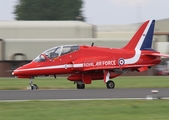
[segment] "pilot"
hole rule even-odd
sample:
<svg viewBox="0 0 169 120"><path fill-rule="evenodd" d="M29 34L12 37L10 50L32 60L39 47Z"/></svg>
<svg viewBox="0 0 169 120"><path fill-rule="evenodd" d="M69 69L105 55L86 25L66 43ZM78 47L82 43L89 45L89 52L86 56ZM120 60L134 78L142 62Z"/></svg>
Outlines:
<svg viewBox="0 0 169 120"><path fill-rule="evenodd" d="M50 58L54 58L58 57L58 53L53 52L51 53L50 54Z"/></svg>

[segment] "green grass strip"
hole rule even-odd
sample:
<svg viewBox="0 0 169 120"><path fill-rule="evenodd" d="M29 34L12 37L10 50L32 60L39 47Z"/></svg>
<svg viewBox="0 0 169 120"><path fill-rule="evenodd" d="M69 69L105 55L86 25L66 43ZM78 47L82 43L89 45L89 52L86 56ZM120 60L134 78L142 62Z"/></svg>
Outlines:
<svg viewBox="0 0 169 120"><path fill-rule="evenodd" d="M147 76L141 77L143 76L125 77L121 76L121 77L114 78L113 81L115 82L116 86L115 88L155 88L168 88L169 86L169 77L167 76ZM65 78L59 78L55 79L51 77L42 77L38 78L35 78L33 82L37 84L39 87L39 89L76 89L76 85L72 83L74 82L69 81ZM0 90L22 90L27 89L27 86L29 86L29 79L10 78L0 78ZM102 88L106 88L106 86L103 81L104 80L95 80L97 81L92 81L92 84L86 85L86 89L90 88L91 89Z"/></svg>
<svg viewBox="0 0 169 120"><path fill-rule="evenodd" d="M98 101L92 100L94 101L40 101L18 102L0 102L0 120L169 120L169 100L116 100L103 101L105 100Z"/></svg>

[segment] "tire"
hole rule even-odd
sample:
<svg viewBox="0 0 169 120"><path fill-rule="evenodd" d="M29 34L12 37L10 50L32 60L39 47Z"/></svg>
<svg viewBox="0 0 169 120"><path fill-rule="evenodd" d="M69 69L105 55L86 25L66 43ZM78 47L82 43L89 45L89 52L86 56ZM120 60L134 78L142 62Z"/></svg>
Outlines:
<svg viewBox="0 0 169 120"><path fill-rule="evenodd" d="M35 84L34 83L32 87L31 85L31 89L33 90L37 90L38 88L39 87Z"/></svg>
<svg viewBox="0 0 169 120"><path fill-rule="evenodd" d="M107 89L114 89L115 87L115 83L113 81L109 80L106 84Z"/></svg>
<svg viewBox="0 0 169 120"><path fill-rule="evenodd" d="M85 84L78 84L77 82L77 89L85 89Z"/></svg>

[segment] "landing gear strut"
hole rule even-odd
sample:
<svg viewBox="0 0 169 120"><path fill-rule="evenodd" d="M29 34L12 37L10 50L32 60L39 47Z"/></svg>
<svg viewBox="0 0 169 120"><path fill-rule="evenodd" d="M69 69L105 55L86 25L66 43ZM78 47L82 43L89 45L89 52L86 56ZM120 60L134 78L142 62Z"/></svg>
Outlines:
<svg viewBox="0 0 169 120"><path fill-rule="evenodd" d="M37 90L38 88L39 87L35 84L33 84L33 78L30 78L30 83L29 83L31 87L32 90Z"/></svg>
<svg viewBox="0 0 169 120"><path fill-rule="evenodd" d="M110 81L106 82L106 85L107 89L114 89L115 85L115 84L112 80L108 80Z"/></svg>

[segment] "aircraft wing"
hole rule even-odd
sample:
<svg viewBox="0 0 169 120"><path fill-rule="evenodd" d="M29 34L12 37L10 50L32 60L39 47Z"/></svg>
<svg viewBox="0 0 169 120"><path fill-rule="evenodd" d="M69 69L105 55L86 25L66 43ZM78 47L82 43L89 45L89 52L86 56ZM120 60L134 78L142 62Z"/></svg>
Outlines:
<svg viewBox="0 0 169 120"><path fill-rule="evenodd" d="M127 69L140 68L145 67L152 66L155 64L142 64L138 65L131 65L117 66L106 66L102 67L104 66L96 67L92 67L84 68L83 71L87 71L96 70L115 70L120 69L118 70Z"/></svg>
<svg viewBox="0 0 169 120"><path fill-rule="evenodd" d="M99 61L97 57L97 59L94 57L90 57L92 58L82 58L75 61L72 61L73 67L74 65L74 70L78 70L86 72L89 71L96 71L103 70L122 71L125 69L126 70L132 71L133 70L139 70L140 72L148 69L149 66L153 66L155 64L142 64L138 65L132 64L127 64L120 66L120 65L118 66L114 64L117 64L113 62L115 61L110 61L108 62L112 64L97 64L98 60ZM101 58L103 57L98 58L100 59L101 62L102 60ZM80 64L80 68L79 66Z"/></svg>

